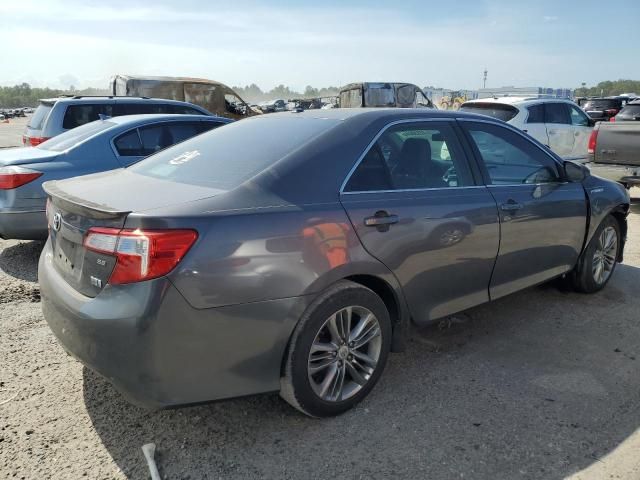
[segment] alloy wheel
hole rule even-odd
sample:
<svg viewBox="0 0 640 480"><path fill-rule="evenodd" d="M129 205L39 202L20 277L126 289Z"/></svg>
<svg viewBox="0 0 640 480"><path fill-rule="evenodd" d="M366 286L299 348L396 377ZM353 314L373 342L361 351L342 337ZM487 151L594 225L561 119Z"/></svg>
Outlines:
<svg viewBox="0 0 640 480"><path fill-rule="evenodd" d="M307 370L310 383L315 394L324 401L337 402L345 400L355 395L365 386L372 376L379 361L382 348L382 338L380 324L375 315L369 309L359 306L349 306L338 311L326 320L316 335L309 353Z"/></svg>
<svg viewBox="0 0 640 480"><path fill-rule="evenodd" d="M608 226L600 233L592 261L592 272L594 280L598 285L604 284L611 274L616 262L618 242L617 233L614 227Z"/></svg>

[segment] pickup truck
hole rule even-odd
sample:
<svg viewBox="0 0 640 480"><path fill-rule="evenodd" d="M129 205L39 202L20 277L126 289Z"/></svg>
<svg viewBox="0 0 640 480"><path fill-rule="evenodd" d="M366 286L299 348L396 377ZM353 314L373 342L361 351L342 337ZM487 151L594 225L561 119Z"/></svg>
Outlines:
<svg viewBox="0 0 640 480"><path fill-rule="evenodd" d="M588 145L588 166L593 174L618 182L629 188L633 186L640 186L640 122L598 122L591 134Z"/></svg>

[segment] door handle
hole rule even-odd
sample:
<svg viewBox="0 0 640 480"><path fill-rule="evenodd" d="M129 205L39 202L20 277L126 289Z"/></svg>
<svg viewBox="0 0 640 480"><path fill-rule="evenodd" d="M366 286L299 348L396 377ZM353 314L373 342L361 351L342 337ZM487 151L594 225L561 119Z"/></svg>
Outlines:
<svg viewBox="0 0 640 480"><path fill-rule="evenodd" d="M515 202L508 202L501 205L500 204L500 209L504 211L513 211L518 210L523 208L523 205L519 203Z"/></svg>
<svg viewBox="0 0 640 480"><path fill-rule="evenodd" d="M389 214L383 211L379 211L373 216L365 218L364 221L365 226L372 227L385 226L397 223L399 222L399 217L394 214Z"/></svg>
<svg viewBox="0 0 640 480"><path fill-rule="evenodd" d="M521 130L525 133L528 133L528 130L526 129Z"/></svg>

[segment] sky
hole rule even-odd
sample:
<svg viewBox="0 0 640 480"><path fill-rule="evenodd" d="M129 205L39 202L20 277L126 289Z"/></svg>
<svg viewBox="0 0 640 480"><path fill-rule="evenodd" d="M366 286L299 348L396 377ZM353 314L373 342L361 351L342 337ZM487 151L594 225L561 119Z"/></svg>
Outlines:
<svg viewBox="0 0 640 480"><path fill-rule="evenodd" d="M368 0L279 1L135 0L0 0L0 86L21 83L58 88L106 87L112 74L195 76L241 86L255 83L265 91L281 83L301 91L309 84L315 87L338 86L357 81L400 81L456 89L476 89L482 86L483 69L488 69L487 87L514 86L579 87L583 81L589 86L603 80L640 79L640 30L635 24L640 14L640 0L448 0L434 1Z"/></svg>

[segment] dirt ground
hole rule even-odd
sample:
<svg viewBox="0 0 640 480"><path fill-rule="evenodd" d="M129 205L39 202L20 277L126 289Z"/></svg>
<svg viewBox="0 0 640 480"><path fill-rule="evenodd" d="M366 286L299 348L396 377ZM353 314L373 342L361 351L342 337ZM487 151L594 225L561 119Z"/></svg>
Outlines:
<svg viewBox="0 0 640 480"><path fill-rule="evenodd" d="M544 479L600 480L606 478L636 480L640 478L640 229L640 201L635 201L630 219L630 231L625 263L619 266L606 290L591 296L562 292L551 286L537 287L471 310L415 334L405 353L392 355L384 375L368 399L352 411L336 419L315 420L304 417L273 394L169 411L151 412L129 405L114 388L65 354L49 330L40 312L36 265L41 243L0 241L0 478L21 479L144 479L150 477L140 447L149 441L158 444L157 460L163 478L179 479L315 478Z"/></svg>

